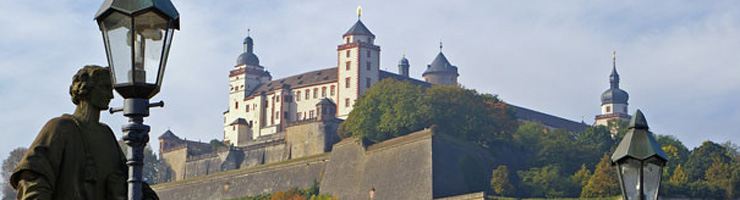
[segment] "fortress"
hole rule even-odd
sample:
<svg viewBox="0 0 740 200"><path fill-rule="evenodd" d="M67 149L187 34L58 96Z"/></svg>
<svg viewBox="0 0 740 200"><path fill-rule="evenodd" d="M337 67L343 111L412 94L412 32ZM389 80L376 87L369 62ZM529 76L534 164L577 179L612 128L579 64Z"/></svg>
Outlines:
<svg viewBox="0 0 740 200"><path fill-rule="evenodd" d="M161 165L159 172L159 182L175 182L155 185L155 189L162 194L163 199L180 199L184 198L209 199L231 198L274 192L279 189L302 188L310 187L313 181L319 182L322 191L338 195L343 199L366 199L366 187L391 191L393 187L377 185L381 183L417 185L421 199L427 199L466 194L487 189L486 180L461 180L469 170L460 168L457 162L474 162L481 169L475 177L484 177L495 165L491 157L469 149L473 145L426 130L370 146L365 148L353 141L341 141L336 132L339 124L348 117L356 100L374 84L381 80L390 78L427 87L434 85L458 85L458 67L451 64L441 50L422 74L424 81L409 77L409 60L403 55L398 64L398 74L380 69L380 46L374 43L375 36L359 18L342 37L343 43L337 46L337 66L299 74L274 80L255 54L254 39L248 35L243 42L244 49L229 74L229 107L224 113L223 146L186 140L169 131L159 136ZM602 96L602 114L596 116L596 125L605 125L609 119L627 119L627 93L619 88L619 78L615 65L610 79L611 87ZM516 118L521 121L534 121L554 129L564 128L576 132L585 130L588 125L507 103L516 110ZM366 171L364 166L373 165L375 169L387 162L394 163L384 168L391 171ZM393 174L420 181L411 183ZM443 183L432 178L444 178L452 181ZM400 192L392 197L409 195Z"/></svg>

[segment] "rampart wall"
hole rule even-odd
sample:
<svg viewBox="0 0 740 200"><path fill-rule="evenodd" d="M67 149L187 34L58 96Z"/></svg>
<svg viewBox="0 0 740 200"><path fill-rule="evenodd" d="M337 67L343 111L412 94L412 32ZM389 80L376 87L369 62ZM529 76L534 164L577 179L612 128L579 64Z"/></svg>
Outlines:
<svg viewBox="0 0 740 200"><path fill-rule="evenodd" d="M314 182L320 180L326 163L328 162L329 154L322 154L276 163L212 174L204 176L173 182L154 185L153 188L162 200L177 200L196 199L200 200L211 199L225 199L269 193L273 193L279 190L288 190L292 188L307 188L312 186Z"/></svg>

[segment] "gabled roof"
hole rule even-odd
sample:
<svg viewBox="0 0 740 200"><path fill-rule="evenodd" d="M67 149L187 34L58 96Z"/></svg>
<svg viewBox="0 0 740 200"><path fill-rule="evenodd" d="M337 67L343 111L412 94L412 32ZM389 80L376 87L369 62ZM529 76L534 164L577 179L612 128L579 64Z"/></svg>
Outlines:
<svg viewBox="0 0 740 200"><path fill-rule="evenodd" d="M369 29L360 21L362 20L358 20L343 36L352 35L365 35L370 36L374 38L375 36L375 35L371 33Z"/></svg>
<svg viewBox="0 0 740 200"><path fill-rule="evenodd" d="M169 129L158 138L160 139L180 139L180 138L173 134L175 133L171 132Z"/></svg>
<svg viewBox="0 0 740 200"><path fill-rule="evenodd" d="M337 68L333 67L309 72L271 81L260 85L251 93L246 96L247 97L259 95L262 92L270 92L274 90L279 89L286 84L291 88L298 88L306 86L337 81Z"/></svg>
<svg viewBox="0 0 740 200"><path fill-rule="evenodd" d="M394 79L400 81L407 81L415 85L420 85L424 87L430 87L433 85L431 84L423 81L408 77L402 76L398 74L381 70L380 69L379 78L381 80L388 78Z"/></svg>
<svg viewBox="0 0 740 200"><path fill-rule="evenodd" d="M515 115L517 119L542 123L543 125L554 128L564 128L570 131L575 132L579 132L584 131L589 126L586 124L573 121L555 116L543 113L526 108L510 104L507 104L512 107L517 111Z"/></svg>

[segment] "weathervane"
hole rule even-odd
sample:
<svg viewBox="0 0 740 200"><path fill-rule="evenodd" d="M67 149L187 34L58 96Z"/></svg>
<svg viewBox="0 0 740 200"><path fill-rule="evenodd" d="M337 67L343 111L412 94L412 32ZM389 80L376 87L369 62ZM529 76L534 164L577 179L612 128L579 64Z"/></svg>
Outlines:
<svg viewBox="0 0 740 200"><path fill-rule="evenodd" d="M358 6L357 9L358 21L360 19L362 11L361 6Z"/></svg>

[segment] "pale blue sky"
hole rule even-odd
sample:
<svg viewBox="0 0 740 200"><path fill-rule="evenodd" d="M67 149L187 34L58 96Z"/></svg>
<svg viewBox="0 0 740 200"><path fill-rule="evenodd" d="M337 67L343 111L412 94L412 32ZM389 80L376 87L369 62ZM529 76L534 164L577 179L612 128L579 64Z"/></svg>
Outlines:
<svg viewBox="0 0 740 200"><path fill-rule="evenodd" d="M181 15L181 31L176 33L162 92L152 100L165 100L167 107L153 109L146 123L152 126L152 142L169 127L177 135L194 140L222 139L222 112L226 110L228 87L227 76L242 48L242 42L250 26L255 43L255 51L264 66L277 78L336 65L336 45L341 42L341 36L356 20L356 6L363 6L363 21L377 37L376 43L381 46L381 67L393 73L404 50L411 64L411 76L418 78L437 53L440 39L444 42L444 51L451 63L459 67L459 81L466 87L485 93L492 93L511 103L577 121L593 122L594 115L600 112L600 95L608 86L608 76L611 70L611 50L618 50L618 66L623 88L630 93L630 113L639 108L644 112L654 133L675 135L691 149L705 140L740 142L740 2L735 0L697 1L436 1L423 0L403 1L380 0L366 1L329 0L315 1L189 1L173 0ZM0 157L5 158L11 149L30 144L47 119L73 112L74 106L69 99L68 90L72 75L82 66L88 64L106 65L101 35L92 18L102 1L57 0L20 1L0 0L0 125L3 129L0 142ZM101 118L120 136L120 126L127 121L123 116L104 113ZM112 106L123 105L120 97L116 96Z"/></svg>

